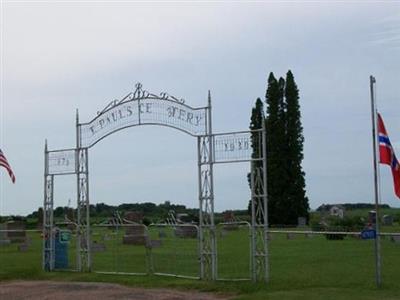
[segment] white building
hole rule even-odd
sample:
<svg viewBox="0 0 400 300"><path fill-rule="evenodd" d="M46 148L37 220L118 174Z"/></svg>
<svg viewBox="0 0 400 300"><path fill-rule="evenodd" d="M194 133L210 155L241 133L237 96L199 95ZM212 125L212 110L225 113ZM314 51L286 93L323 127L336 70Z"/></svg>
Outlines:
<svg viewBox="0 0 400 300"><path fill-rule="evenodd" d="M343 218L344 216L344 209L340 206L332 206L329 211L329 214L332 216L336 216L340 218Z"/></svg>

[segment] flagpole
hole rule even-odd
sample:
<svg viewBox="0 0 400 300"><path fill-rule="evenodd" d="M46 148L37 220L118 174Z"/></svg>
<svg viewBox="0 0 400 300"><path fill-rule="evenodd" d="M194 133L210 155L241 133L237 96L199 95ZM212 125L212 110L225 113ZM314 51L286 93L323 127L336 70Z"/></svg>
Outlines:
<svg viewBox="0 0 400 300"><path fill-rule="evenodd" d="M370 75L370 85L371 103L372 125L373 146L374 174L374 181L375 203L375 228L376 232L375 245L375 253L376 273L375 275L376 279L376 283L377 287L380 287L382 282L381 279L381 259L380 246L379 213L380 191L380 182L378 153L379 149L379 143L377 137L377 112L375 95L375 91L374 89L376 81L374 77Z"/></svg>

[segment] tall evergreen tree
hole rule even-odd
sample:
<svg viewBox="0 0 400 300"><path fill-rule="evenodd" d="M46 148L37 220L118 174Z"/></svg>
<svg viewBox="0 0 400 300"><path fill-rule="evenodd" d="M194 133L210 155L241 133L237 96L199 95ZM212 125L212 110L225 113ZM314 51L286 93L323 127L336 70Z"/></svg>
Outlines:
<svg viewBox="0 0 400 300"><path fill-rule="evenodd" d="M281 224L292 225L297 224L297 217L308 217L309 206L305 191L305 184L304 173L301 165L303 158L303 145L304 141L299 102L299 92L292 73L288 71L286 81L282 78L276 79L273 73L271 72L268 79L268 85L266 93L266 102L267 106L266 115L264 118L263 105L261 100L257 99L255 106L252 111L250 126L250 130L260 129L264 120L266 128L266 141L267 173L268 215L270 224ZM259 157L260 147L253 146L258 142L254 134L252 137L253 157ZM254 163L258 167L260 162ZM249 204L249 212L251 207L251 201ZM248 179L250 185L250 173Z"/></svg>
<svg viewBox="0 0 400 300"><path fill-rule="evenodd" d="M267 113L266 117L267 163L267 175L268 212L269 222L272 224L281 224L285 221L283 219L285 215L285 204L286 173L283 161L283 156L285 141L285 111L283 97L284 80L281 78L278 82L271 71L268 80L268 85L266 93Z"/></svg>
<svg viewBox="0 0 400 300"><path fill-rule="evenodd" d="M290 222L288 211L291 209L289 201L287 188L290 183L289 174L287 167L287 156L288 148L286 136L287 112L285 97L285 81L283 78L279 78L278 85L278 114L277 125L275 130L276 140L275 148L276 148L275 158L277 163L278 174L271 174L271 176L275 178L271 179L276 182L278 197L274 214L271 218L275 224L289 224Z"/></svg>
<svg viewBox="0 0 400 300"><path fill-rule="evenodd" d="M264 107L263 103L260 98L257 98L255 105L252 110L251 120L250 125L250 130L253 130L262 129L262 124L264 121ZM253 150L252 157L255 158L260 157L260 153L258 152L262 149L256 145L259 141L258 142L259 139L258 134L253 134L252 137L252 146Z"/></svg>
<svg viewBox="0 0 400 300"><path fill-rule="evenodd" d="M255 105L252 109L251 119L249 128L251 129L249 130L254 130L261 129L264 121L264 106L262 100L259 98L256 99ZM259 134L255 133L253 133L251 137L252 155L253 158L257 158L260 157L260 151L263 147L259 147ZM250 173L248 173L248 182L251 190L251 180ZM251 213L251 199L249 202L248 209L250 215ZM259 162L254 162L256 163L256 165L261 163Z"/></svg>
<svg viewBox="0 0 400 300"><path fill-rule="evenodd" d="M297 217L304 217L308 218L309 204L305 189L305 173L303 172L301 164L304 157L303 152L303 146L304 140L299 101L299 91L294 79L293 73L289 70L286 76L285 96L286 106L286 146L287 144L286 156L287 160L286 167L288 174L287 199L288 203L287 220L287 224L297 224Z"/></svg>

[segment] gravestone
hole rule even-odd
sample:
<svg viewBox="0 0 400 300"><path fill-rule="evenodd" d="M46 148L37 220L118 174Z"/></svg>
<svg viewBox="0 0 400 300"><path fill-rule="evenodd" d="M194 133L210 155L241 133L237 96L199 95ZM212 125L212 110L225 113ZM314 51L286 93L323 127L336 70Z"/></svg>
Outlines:
<svg viewBox="0 0 400 300"><path fill-rule="evenodd" d="M96 241L94 241L91 245L91 249L94 253L101 252L107 251L106 250L106 245L104 243L100 243Z"/></svg>
<svg viewBox="0 0 400 300"><path fill-rule="evenodd" d="M147 240L147 237L143 235L143 236L128 235L124 235L123 238L123 244L130 245L145 245Z"/></svg>
<svg viewBox="0 0 400 300"><path fill-rule="evenodd" d="M18 247L18 251L23 252L27 252L29 248L29 245L25 243L21 243L23 244L19 244Z"/></svg>
<svg viewBox="0 0 400 300"><path fill-rule="evenodd" d="M129 211L124 214L124 218L125 220L139 224L141 224L143 220L143 213L135 211Z"/></svg>
<svg viewBox="0 0 400 300"><path fill-rule="evenodd" d="M66 210L66 216L68 220L73 222L67 225L67 229L73 232L76 230L76 225L74 223L75 218L74 217L74 209L69 207Z"/></svg>
<svg viewBox="0 0 400 300"><path fill-rule="evenodd" d="M376 213L373 209L372 211L369 211L368 216L368 223L375 228L376 220Z"/></svg>
<svg viewBox="0 0 400 300"><path fill-rule="evenodd" d="M292 240L295 239L295 234L291 233L287 233L287 238L288 240Z"/></svg>
<svg viewBox="0 0 400 300"><path fill-rule="evenodd" d="M38 220L37 227L40 231L43 227L43 209L41 206L38 210Z"/></svg>
<svg viewBox="0 0 400 300"><path fill-rule="evenodd" d="M167 237L167 235L164 229L161 229L160 231L159 229L158 236L161 240L162 239Z"/></svg>
<svg viewBox="0 0 400 300"><path fill-rule="evenodd" d="M228 235L228 231L223 228L223 229L219 231L219 237L222 238L226 237Z"/></svg>
<svg viewBox="0 0 400 300"><path fill-rule="evenodd" d="M130 225L128 226L124 226L125 228L125 234L123 237L123 244L134 245L145 245L147 240L147 236L145 231L145 227L141 225Z"/></svg>
<svg viewBox="0 0 400 300"><path fill-rule="evenodd" d="M196 238L197 236L197 228L194 226L177 226L174 231L175 235L176 236L182 238Z"/></svg>
<svg viewBox="0 0 400 300"><path fill-rule="evenodd" d="M393 224L393 217L390 215L384 215L382 218L382 224L386 226L392 226Z"/></svg>
<svg viewBox="0 0 400 300"><path fill-rule="evenodd" d="M224 222L234 222L235 220L235 219L233 211L225 211L223 214L223 218Z"/></svg>
<svg viewBox="0 0 400 300"><path fill-rule="evenodd" d="M0 238L2 240L8 240L12 243L21 243L25 242L26 238L25 223L22 221L11 221L4 223L2 226L2 230L5 230Z"/></svg>
<svg viewBox="0 0 400 300"><path fill-rule="evenodd" d="M224 229L225 230L229 230L227 231L234 230L238 230L239 228L238 224L235 224L236 220L233 211L226 211L223 213L223 217L224 223L229 223L223 225ZM228 224L231 223L233 224Z"/></svg>
<svg viewBox="0 0 400 300"><path fill-rule="evenodd" d="M108 234L104 234L101 236L101 240L104 241L108 241L112 240L111 236Z"/></svg>
<svg viewBox="0 0 400 300"><path fill-rule="evenodd" d="M0 239L0 246L5 246L11 244L11 241L9 240Z"/></svg>
<svg viewBox="0 0 400 300"><path fill-rule="evenodd" d="M391 241L397 244L400 244L400 235L395 235L391 236Z"/></svg>
<svg viewBox="0 0 400 300"><path fill-rule="evenodd" d="M154 248L158 248L162 246L162 240L148 240L148 243L146 243L146 247L150 249Z"/></svg>
<svg viewBox="0 0 400 300"><path fill-rule="evenodd" d="M5 222L4 224L0 224L0 246L7 245L11 243L11 242L8 238L7 232L5 231L7 227Z"/></svg>
<svg viewBox="0 0 400 300"><path fill-rule="evenodd" d="M307 219L304 217L298 217L298 227L305 227L307 224Z"/></svg>
<svg viewBox="0 0 400 300"><path fill-rule="evenodd" d="M314 237L314 234L310 233L305 233L305 237L308 239L310 239Z"/></svg>

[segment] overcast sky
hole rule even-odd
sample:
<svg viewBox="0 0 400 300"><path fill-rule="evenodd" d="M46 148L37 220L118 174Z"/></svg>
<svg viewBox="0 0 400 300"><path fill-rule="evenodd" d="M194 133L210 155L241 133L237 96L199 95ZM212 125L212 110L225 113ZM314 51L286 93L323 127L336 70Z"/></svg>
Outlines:
<svg viewBox="0 0 400 300"><path fill-rule="evenodd" d="M0 214L27 214L41 206L43 201L43 186L44 142L47 137L50 149L75 147L75 109L79 107L80 121L88 121L111 100L120 99L134 89L134 84L140 81L145 89L158 93L163 91L185 99L190 106L205 106L207 99L207 90L211 90L213 105L213 124L215 132L248 129L251 107L258 96L264 99L267 76L272 71L277 76L284 76L288 69L292 70L299 88L305 140L305 157L303 165L306 175L307 193L312 209L323 203L373 202L373 187L369 74L377 78L377 101L391 139L400 156L400 2L298 2L180 3L88 2L84 3L16 2L3 1L1 5L1 133L0 144L16 174L17 182L14 186L4 170L0 170ZM121 131L103 140L90 150L90 181L91 203L103 202L113 204L150 201L160 203L167 200L193 207L198 207L196 139L171 128L143 126ZM217 211L233 208L246 208L250 196L246 176L248 164L215 167L215 206ZM56 177L55 188L55 205L76 205L76 177ZM400 207L400 201L394 197L390 168L382 165L382 202Z"/></svg>

